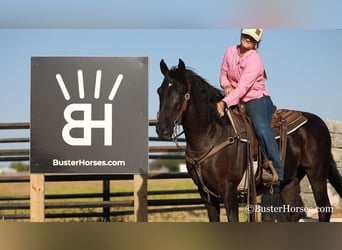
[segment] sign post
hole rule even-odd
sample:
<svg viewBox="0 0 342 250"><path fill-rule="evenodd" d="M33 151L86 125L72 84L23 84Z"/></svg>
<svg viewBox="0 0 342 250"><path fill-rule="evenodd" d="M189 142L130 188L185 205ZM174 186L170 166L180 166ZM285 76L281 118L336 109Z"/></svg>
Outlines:
<svg viewBox="0 0 342 250"><path fill-rule="evenodd" d="M43 174L31 174L30 177L30 221L33 222L44 222L45 218L45 201L44 203L45 197L45 178Z"/></svg>

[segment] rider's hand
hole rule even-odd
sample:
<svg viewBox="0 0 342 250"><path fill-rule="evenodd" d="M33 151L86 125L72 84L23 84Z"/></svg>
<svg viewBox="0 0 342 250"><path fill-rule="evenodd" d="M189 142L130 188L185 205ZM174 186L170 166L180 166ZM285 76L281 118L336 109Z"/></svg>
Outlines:
<svg viewBox="0 0 342 250"><path fill-rule="evenodd" d="M217 103L217 111L220 117L223 117L224 115L225 103L222 101L221 101Z"/></svg>

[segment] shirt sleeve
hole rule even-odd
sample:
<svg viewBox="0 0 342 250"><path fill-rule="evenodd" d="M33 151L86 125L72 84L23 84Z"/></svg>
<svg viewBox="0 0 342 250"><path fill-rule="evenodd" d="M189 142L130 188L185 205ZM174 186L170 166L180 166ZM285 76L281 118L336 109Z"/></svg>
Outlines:
<svg viewBox="0 0 342 250"><path fill-rule="evenodd" d="M220 85L223 90L226 87L231 85L231 84L228 78L228 70L229 65L228 63L229 53L229 49L227 49L224 55L221 66L220 77Z"/></svg>
<svg viewBox="0 0 342 250"><path fill-rule="evenodd" d="M253 53L246 58L245 59L241 66L242 68L241 76L235 89L230 92L223 100L227 105L229 107L235 105L237 105L240 101L247 93L253 85L257 80L263 73L264 67L263 69L263 64L260 57L257 53Z"/></svg>

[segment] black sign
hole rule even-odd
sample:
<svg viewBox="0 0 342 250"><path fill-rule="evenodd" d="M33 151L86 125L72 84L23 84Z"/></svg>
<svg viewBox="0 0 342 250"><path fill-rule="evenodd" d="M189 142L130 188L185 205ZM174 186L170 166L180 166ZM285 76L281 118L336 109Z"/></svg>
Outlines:
<svg viewBox="0 0 342 250"><path fill-rule="evenodd" d="M147 173L148 169L148 57L31 57L31 173L134 173Z"/></svg>

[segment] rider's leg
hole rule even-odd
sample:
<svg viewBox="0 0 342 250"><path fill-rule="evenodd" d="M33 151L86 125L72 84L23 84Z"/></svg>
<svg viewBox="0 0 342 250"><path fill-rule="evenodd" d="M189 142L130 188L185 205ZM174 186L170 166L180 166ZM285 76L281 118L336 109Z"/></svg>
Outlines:
<svg viewBox="0 0 342 250"><path fill-rule="evenodd" d="M247 113L251 120L257 137L261 145L267 156L273 163L275 169L278 175L279 180L282 181L284 173L279 153L278 145L274 137L273 131L270 127L274 104L269 96L264 96L264 97L257 99L252 100L246 103L246 107Z"/></svg>

